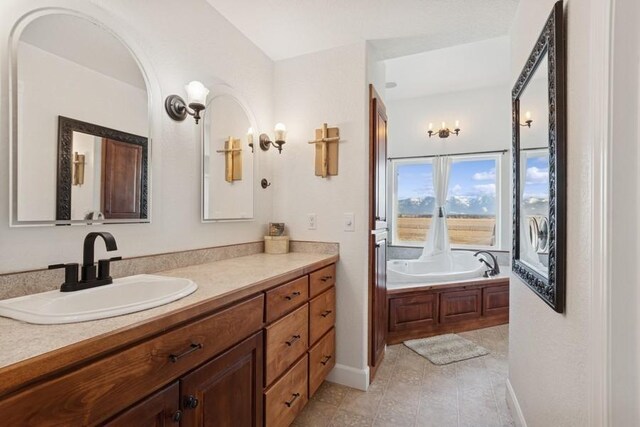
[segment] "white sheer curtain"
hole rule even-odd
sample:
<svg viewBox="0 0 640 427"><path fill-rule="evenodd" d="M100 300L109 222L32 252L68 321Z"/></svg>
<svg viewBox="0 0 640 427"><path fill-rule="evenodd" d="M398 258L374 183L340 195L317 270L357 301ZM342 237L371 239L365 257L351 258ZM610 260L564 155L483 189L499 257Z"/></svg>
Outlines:
<svg viewBox="0 0 640 427"><path fill-rule="evenodd" d="M433 184L435 195L435 206L431 223L428 233L428 236L422 253L421 260L442 254L447 254L451 251L448 232L445 205L448 192L448 186L450 173L451 159L448 157L436 157L432 163L433 179Z"/></svg>

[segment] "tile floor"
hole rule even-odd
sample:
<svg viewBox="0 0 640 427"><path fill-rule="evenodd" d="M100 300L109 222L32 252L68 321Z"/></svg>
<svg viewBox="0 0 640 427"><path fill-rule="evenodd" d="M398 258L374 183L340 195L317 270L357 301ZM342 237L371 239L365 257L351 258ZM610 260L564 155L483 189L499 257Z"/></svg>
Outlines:
<svg viewBox="0 0 640 427"><path fill-rule="evenodd" d="M338 427L349 426L437 427L460 426L514 426L505 399L505 383L508 372L507 358L508 350L508 325L494 327L459 334L490 350L490 355L442 366L434 365L401 344L388 347L385 359L368 391L364 392L335 384L326 381L293 424L298 427L334 426Z"/></svg>

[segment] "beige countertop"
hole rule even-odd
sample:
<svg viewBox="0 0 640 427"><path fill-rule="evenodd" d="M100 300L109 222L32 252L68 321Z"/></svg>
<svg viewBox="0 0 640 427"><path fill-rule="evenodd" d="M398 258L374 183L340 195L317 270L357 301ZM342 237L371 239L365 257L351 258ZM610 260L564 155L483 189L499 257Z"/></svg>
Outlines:
<svg viewBox="0 0 640 427"><path fill-rule="evenodd" d="M117 342L122 346L160 332L168 322L176 324L259 292L337 261L338 255L306 253L291 253L283 255L257 254L164 271L160 275L188 278L198 284L198 289L192 294L180 300L155 308L122 316L80 323L59 325L35 325L0 317L0 376L4 381L11 376L13 381L24 380L27 365L33 371L36 362L45 362L50 365L50 370L60 370L71 364L102 354L113 349L113 342Z"/></svg>

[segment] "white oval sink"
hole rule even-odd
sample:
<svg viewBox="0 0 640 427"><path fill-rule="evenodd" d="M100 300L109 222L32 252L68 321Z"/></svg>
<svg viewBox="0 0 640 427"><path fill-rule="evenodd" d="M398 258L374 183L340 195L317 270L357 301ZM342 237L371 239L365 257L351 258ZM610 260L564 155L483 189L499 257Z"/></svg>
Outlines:
<svg viewBox="0 0 640 427"><path fill-rule="evenodd" d="M175 301L192 293L197 289L197 285L189 279L147 275L138 275L114 280L112 284L74 292L68 292L52 291L15 298L0 301L0 316L7 317L35 324L55 324L74 323L111 317L149 309Z"/></svg>

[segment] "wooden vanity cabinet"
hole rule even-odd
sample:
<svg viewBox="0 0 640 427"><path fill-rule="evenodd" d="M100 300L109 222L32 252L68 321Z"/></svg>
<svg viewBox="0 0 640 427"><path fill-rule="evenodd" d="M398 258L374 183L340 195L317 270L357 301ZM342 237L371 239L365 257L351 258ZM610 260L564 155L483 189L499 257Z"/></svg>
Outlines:
<svg viewBox="0 0 640 427"><path fill-rule="evenodd" d="M310 386L309 376L313 375L311 395L318 388L335 363L335 264L311 273L311 280L319 286L310 289L310 274L258 292L210 313L201 314L176 325L162 324L163 330L155 335L86 362L79 362L60 372L53 373L0 398L0 424L14 426L49 426L70 425L122 427L135 426L152 426L281 427L290 425L308 401ZM310 322L313 326L313 339L309 339ZM310 294L315 294L314 304L310 304ZM310 320L311 310L317 318Z"/></svg>

